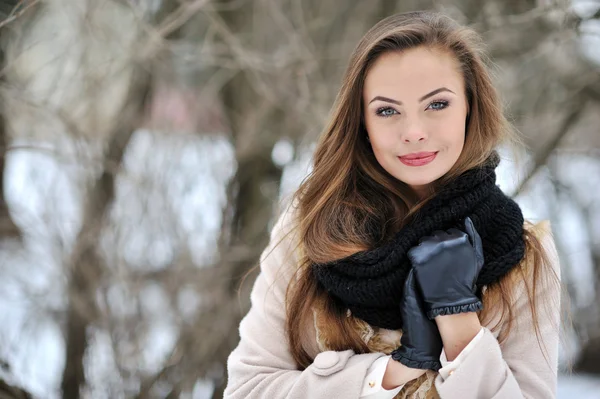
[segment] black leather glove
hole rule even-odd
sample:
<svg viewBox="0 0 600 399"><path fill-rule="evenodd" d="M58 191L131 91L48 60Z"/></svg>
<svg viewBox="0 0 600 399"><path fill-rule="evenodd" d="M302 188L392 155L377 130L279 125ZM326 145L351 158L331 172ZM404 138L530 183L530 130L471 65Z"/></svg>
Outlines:
<svg viewBox="0 0 600 399"><path fill-rule="evenodd" d="M428 319L425 313L424 305L415 280L413 268L411 269L404 284L403 296L400 305L400 309L402 320L402 327L401 346L392 352L392 359L398 361L408 367L418 369L429 369L437 371L441 368L440 357L443 347L443 343L435 321Z"/></svg>
<svg viewBox="0 0 600 399"><path fill-rule="evenodd" d="M482 303L476 294L477 290L476 281L484 263L483 250L481 239L470 218L466 217L465 222L465 233L457 229L451 229L446 232L436 231L433 235L422 238L419 245L410 249L408 255L415 271L415 276L422 293L428 317L432 319L436 316L478 311L482 309Z"/></svg>

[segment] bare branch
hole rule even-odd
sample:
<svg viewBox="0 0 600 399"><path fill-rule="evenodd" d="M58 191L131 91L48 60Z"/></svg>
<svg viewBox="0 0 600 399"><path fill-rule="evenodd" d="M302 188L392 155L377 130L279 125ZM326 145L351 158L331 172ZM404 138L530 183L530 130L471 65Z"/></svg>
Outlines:
<svg viewBox="0 0 600 399"><path fill-rule="evenodd" d="M557 133L554 136L545 146L543 150L536 154L535 153L533 166L527 175L519 184L513 194L514 198L518 196L529 182L535 175L547 162L550 156L556 149L565 136L570 132L571 128L579 119L583 112L584 106L579 105L572 108L570 114L566 117Z"/></svg>
<svg viewBox="0 0 600 399"><path fill-rule="evenodd" d="M7 18L0 22L0 29L11 23L26 13L30 9L40 3L40 0L20 0L18 4L14 7L12 11Z"/></svg>
<svg viewBox="0 0 600 399"><path fill-rule="evenodd" d="M0 399L30 399L34 397L22 388L15 387L10 385L1 378L0 379Z"/></svg>

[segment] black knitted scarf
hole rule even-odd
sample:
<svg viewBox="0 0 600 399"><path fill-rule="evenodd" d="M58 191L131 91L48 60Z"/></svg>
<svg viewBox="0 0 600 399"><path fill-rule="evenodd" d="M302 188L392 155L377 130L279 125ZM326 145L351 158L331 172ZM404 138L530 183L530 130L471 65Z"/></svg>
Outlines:
<svg viewBox="0 0 600 399"><path fill-rule="evenodd" d="M408 224L404 225L392 238L380 247L357 253L342 259L324 264L314 264L312 269L317 280L327 291L332 298L351 311L353 315L376 327L391 329L402 329L402 322L399 312L399 303L402 293L403 283L411 266L406 252L418 243L420 238L431 234L436 230L445 230L454 227L464 231L464 218L470 216L483 242L485 263L477 281L478 288L499 280L521 261L524 255L525 247L523 236L523 215L518 205L503 193L496 183L495 169L499 162L499 157L495 152L484 166L467 171L445 187L418 211Z"/></svg>

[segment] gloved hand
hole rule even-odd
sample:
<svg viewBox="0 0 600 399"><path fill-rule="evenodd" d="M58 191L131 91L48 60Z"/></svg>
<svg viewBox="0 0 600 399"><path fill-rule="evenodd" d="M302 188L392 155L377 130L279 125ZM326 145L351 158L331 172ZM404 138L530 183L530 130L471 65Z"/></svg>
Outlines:
<svg viewBox="0 0 600 399"><path fill-rule="evenodd" d="M429 369L437 371L441 368L440 356L443 348L443 343L435 321L429 320L426 315L421 296L414 278L414 271L411 269L404 284L403 296L400 305L403 327L402 326L401 346L392 352L392 359L398 361L408 367L418 369Z"/></svg>
<svg viewBox="0 0 600 399"><path fill-rule="evenodd" d="M437 230L433 235L422 238L419 245L410 249L408 255L414 269L415 276L422 293L428 317L432 319L440 315L446 315L477 311L482 309L482 303L476 294L476 281L484 263L483 248L481 240L470 218L466 217L465 222L465 233L457 229L451 229L446 232Z"/></svg>

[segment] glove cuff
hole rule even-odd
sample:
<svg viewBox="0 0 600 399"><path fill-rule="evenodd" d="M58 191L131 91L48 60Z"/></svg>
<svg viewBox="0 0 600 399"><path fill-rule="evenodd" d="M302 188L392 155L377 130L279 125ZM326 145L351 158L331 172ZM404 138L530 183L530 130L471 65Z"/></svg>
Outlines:
<svg viewBox="0 0 600 399"><path fill-rule="evenodd" d="M479 311L483 309L483 305L481 301L477 300L476 302L468 304L441 307L429 310L427 313L428 318L432 320L437 316L450 315L462 313L475 312Z"/></svg>
<svg viewBox="0 0 600 399"><path fill-rule="evenodd" d="M400 347L392 352L391 355L392 359L399 362L404 365L410 368L417 369L427 369L437 371L441 368L441 362L438 360L424 360L420 361L411 359L403 355L400 351L402 347Z"/></svg>

